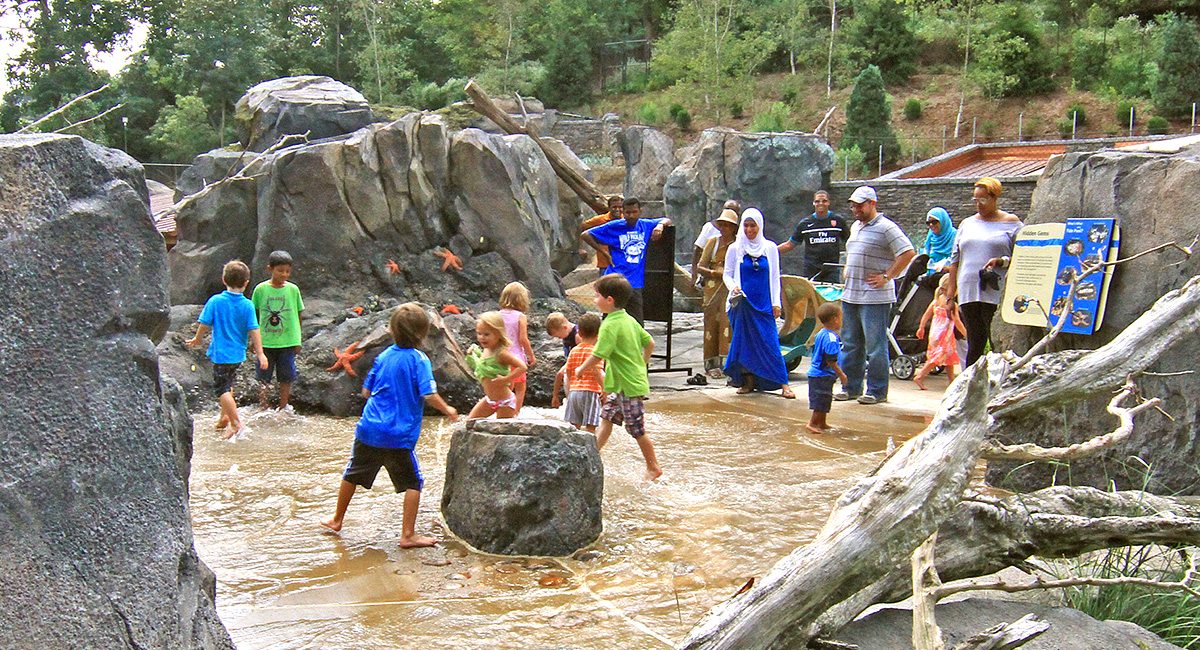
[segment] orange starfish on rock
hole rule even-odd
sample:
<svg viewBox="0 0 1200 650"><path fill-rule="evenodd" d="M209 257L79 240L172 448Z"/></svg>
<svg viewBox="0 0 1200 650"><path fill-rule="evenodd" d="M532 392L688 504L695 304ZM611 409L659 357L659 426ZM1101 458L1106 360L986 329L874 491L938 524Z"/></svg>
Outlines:
<svg viewBox="0 0 1200 650"><path fill-rule="evenodd" d="M461 258L448 249L440 248L434 251L434 255L443 258L441 270L445 272L451 267L460 271L464 268Z"/></svg>
<svg viewBox="0 0 1200 650"><path fill-rule="evenodd" d="M344 369L350 376L357 376L351 365L365 354L365 351L355 351L359 342L355 342L348 347L345 352L341 352L335 346L334 351L337 358L335 364L326 369L331 372L336 372L340 369Z"/></svg>
<svg viewBox="0 0 1200 650"><path fill-rule="evenodd" d="M460 315L462 313L460 309L455 305L451 304L446 304L441 311L442 314L456 314Z"/></svg>
<svg viewBox="0 0 1200 650"><path fill-rule="evenodd" d="M401 270L398 264L390 258L385 266L391 275L399 274Z"/></svg>

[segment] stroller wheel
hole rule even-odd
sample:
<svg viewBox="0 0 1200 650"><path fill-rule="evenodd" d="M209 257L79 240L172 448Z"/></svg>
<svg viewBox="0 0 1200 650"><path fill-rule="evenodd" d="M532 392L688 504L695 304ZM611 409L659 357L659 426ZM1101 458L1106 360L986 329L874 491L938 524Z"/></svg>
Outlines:
<svg viewBox="0 0 1200 650"><path fill-rule="evenodd" d="M892 374L898 379L905 380L911 379L915 373L917 364L915 357L904 355L900 355L892 360L890 366Z"/></svg>

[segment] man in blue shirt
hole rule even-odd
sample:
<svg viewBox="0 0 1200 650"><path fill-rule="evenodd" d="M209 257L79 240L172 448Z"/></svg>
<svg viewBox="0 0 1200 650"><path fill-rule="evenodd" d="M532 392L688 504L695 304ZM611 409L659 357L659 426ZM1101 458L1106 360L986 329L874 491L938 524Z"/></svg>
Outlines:
<svg viewBox="0 0 1200 650"><path fill-rule="evenodd" d="M633 293L625 309L639 324L643 323L643 301L642 290L644 283L646 252L650 241L659 239L665 226L671 223L669 219L641 219L640 201L635 197L627 197L623 203L623 220L615 220L588 230L581 235L581 241L598 250L607 245L613 261L603 274L619 273L629 281L633 289Z"/></svg>

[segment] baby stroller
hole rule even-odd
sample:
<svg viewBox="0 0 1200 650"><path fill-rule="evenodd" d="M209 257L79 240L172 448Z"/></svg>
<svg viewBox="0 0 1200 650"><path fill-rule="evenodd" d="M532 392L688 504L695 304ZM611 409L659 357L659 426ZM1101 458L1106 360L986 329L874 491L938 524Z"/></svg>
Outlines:
<svg viewBox="0 0 1200 650"><path fill-rule="evenodd" d="M897 301L893 307L888 332L891 373L897 378L903 380L911 379L917 370L924 364L927 351L927 339L915 336L922 317L935 296L938 284L945 271L927 274L928 256L922 253L914 259L902 277L897 280Z"/></svg>
<svg viewBox="0 0 1200 650"><path fill-rule="evenodd" d="M789 372L794 371L802 363L804 356L811 356L813 341L820 328L816 315L816 308L824 302L839 301L842 291L842 285L816 282L797 276L783 275L781 281L782 314L784 322L779 332L781 353Z"/></svg>

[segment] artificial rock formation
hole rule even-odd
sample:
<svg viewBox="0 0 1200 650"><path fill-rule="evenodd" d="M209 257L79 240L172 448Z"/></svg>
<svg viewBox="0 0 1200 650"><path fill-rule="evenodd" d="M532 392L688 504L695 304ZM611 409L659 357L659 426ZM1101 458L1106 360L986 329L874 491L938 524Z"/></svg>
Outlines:
<svg viewBox="0 0 1200 650"><path fill-rule="evenodd" d="M625 161L626 172L625 185L625 196L634 196L645 201L663 201L663 187L678 163L673 140L666 134L650 127L637 125L629 127L618 135L618 142Z"/></svg>
<svg viewBox="0 0 1200 650"><path fill-rule="evenodd" d="M692 243L706 221L717 218L725 200L736 199L745 207L758 207L765 217L765 236L780 243L789 238L800 219L812 212L812 198L816 190L826 188L834 160L833 149L813 135L798 133L740 133L727 128L705 129L698 143L680 156L680 163L667 179L663 192L666 214L677 225L676 252L690 259ZM802 257L798 255L781 256L782 272L798 275L802 269Z"/></svg>
<svg viewBox="0 0 1200 650"><path fill-rule="evenodd" d="M450 531L481 551L509 555L566 556L594 542L602 531L601 507L603 492L603 468L595 436L558 421L498 420L472 420L458 426L452 436L448 454L441 509Z"/></svg>
<svg viewBox="0 0 1200 650"><path fill-rule="evenodd" d="M255 160L236 163L246 167L237 175L183 199L176 206L181 241L170 253L172 301L177 304L200 303L221 289L220 268L235 256L251 262L252 283L265 279L266 257L275 249L287 249L297 261L295 279L306 295L355 300L365 294L389 294L431 303L435 300L493 300L505 283L516 279L526 283L535 296L562 296L552 263L563 273L578 264L577 217L562 217L557 181L544 155L528 136L497 136L474 129L451 132L440 115L411 113L390 124L377 123L341 138L286 147ZM434 253L448 249L462 259L463 269L445 268ZM437 296L422 296L421 289L432 290ZM223 169L225 164L214 160L213 169Z"/></svg>
<svg viewBox="0 0 1200 650"><path fill-rule="evenodd" d="M1053 158L1038 183L1026 224L1061 222L1075 217L1114 218L1121 230L1120 255L1126 257L1170 241L1189 246L1198 234L1193 203L1186 198L1200 183L1200 150L1194 149L1171 154L1108 151L1071 153ZM1008 488L1026 490L1063 482L1104 488L1145 489L1164 494L1200 494L1200 375L1141 376L1136 380L1144 396L1163 398L1162 412L1152 410L1140 416L1135 435L1096 457L1071 462L1069 466L995 462L989 465L989 482ZM1115 268L1102 326L1091 336L1063 334L1051 349L1095 349L1109 342L1168 291L1182 287L1189 278L1200 273L1200 255L1184 261L1179 251L1166 251L1138 259ZM1110 395L1098 395L1085 402L999 420L999 442L1023 441L1051 447L1088 438L1085 432L1116 428L1116 419L1105 412ZM1200 354L1200 335L1193 334L1177 343L1171 352L1149 370L1164 373L1194 371ZM993 338L999 349L1028 350L1044 333L1043 329L1009 326L995 318Z"/></svg>
<svg viewBox="0 0 1200 650"><path fill-rule="evenodd" d="M161 382L155 345L168 326L165 246L151 219L141 166L126 154L67 135L0 136L0 302L0 492L0 648L232 648L232 644L214 609L211 575L195 553L187 504L186 475L192 427L176 386Z"/></svg>
<svg viewBox="0 0 1200 650"><path fill-rule="evenodd" d="M326 76L307 75L281 78L265 81L252 87L237 102L235 112L241 143L249 151L264 151L285 135L307 134L310 141L351 133L370 124L373 118L371 109L365 97L351 87Z"/></svg>

